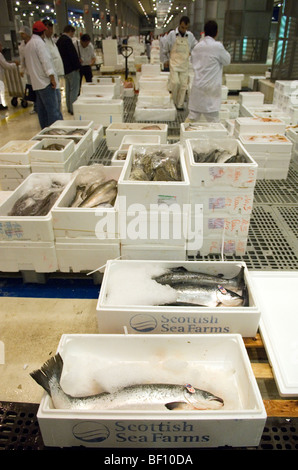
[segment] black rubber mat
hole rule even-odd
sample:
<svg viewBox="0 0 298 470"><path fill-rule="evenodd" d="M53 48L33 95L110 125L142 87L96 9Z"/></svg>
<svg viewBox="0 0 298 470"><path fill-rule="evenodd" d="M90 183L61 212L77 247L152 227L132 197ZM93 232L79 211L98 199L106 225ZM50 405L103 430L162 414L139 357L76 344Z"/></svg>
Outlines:
<svg viewBox="0 0 298 470"><path fill-rule="evenodd" d="M39 404L0 402L0 450L49 450L54 449L44 446L36 415ZM246 449L250 450L298 450L298 418L273 418L269 417L266 422L261 440L258 447L252 447ZM227 448L232 450L237 448Z"/></svg>

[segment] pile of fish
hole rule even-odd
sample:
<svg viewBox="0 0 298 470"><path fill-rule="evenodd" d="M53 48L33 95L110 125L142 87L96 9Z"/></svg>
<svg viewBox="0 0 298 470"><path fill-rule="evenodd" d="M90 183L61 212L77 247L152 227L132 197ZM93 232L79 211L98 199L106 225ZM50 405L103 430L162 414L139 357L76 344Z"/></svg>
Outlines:
<svg viewBox="0 0 298 470"><path fill-rule="evenodd" d="M125 151L119 151L117 154L117 160L122 160L120 161L126 160L127 154L129 152Z"/></svg>
<svg viewBox="0 0 298 470"><path fill-rule="evenodd" d="M82 397L74 397L64 392L61 386L60 381L63 368L63 361L60 355L58 354L46 362L39 370L34 371L29 375L49 394L56 409L87 410L104 410L134 407L142 407L146 405L152 406L161 405L170 410L216 410L222 408L224 404L223 399L214 395L207 391L196 388L189 384L138 384L125 387L113 393L105 392L90 396Z"/></svg>
<svg viewBox="0 0 298 470"><path fill-rule="evenodd" d="M157 282L163 285L168 285L176 290L177 294L176 302L166 305L170 306L211 307L217 307L222 306L227 307L248 306L249 302L247 288L245 284L244 273L244 267L241 268L237 276L230 279L220 275L211 275L203 273L190 271L183 267L178 267L167 270L167 272L159 276L152 278Z"/></svg>
<svg viewBox="0 0 298 470"><path fill-rule="evenodd" d="M45 216L49 211L52 207L58 198L64 188L64 185L57 181L53 181L50 187L39 188L35 188L29 191L18 199L15 203L12 209L8 215L13 216Z"/></svg>
<svg viewBox="0 0 298 470"><path fill-rule="evenodd" d="M43 135L58 135L73 136L73 135L77 136L81 136L86 134L86 129L79 128L71 129L52 128L43 132Z"/></svg>
<svg viewBox="0 0 298 470"><path fill-rule="evenodd" d="M102 180L92 181L88 183L82 184L77 186L75 198L73 200L70 207L95 208L93 207L104 206L109 207L114 205L117 194L117 180L111 179L102 183Z"/></svg>
<svg viewBox="0 0 298 470"><path fill-rule="evenodd" d="M44 146L42 146L42 150L49 150L60 151L64 149L66 147L62 144L54 143Z"/></svg>
<svg viewBox="0 0 298 470"><path fill-rule="evenodd" d="M136 153L131 169L129 180L146 181L181 181L181 174L180 161L175 155L169 154L161 150L152 151L144 153Z"/></svg>
<svg viewBox="0 0 298 470"><path fill-rule="evenodd" d="M207 151L199 151L193 150L193 155L195 163L217 163L221 164L236 163L247 163L245 156L238 153L238 151L234 152L234 153L224 149L220 148L212 148Z"/></svg>

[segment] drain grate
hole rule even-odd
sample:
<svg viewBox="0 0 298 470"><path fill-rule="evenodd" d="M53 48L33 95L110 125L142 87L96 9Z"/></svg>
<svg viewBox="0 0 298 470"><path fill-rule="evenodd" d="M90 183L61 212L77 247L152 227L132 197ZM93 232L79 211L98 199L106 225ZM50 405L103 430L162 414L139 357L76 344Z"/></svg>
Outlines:
<svg viewBox="0 0 298 470"><path fill-rule="evenodd" d="M36 415L39 404L16 403L0 402L0 450L45 450L50 448L44 446ZM258 446L250 449L257 450L298 450L298 418L273 418L269 417L266 422L260 442Z"/></svg>
<svg viewBox="0 0 298 470"><path fill-rule="evenodd" d="M298 173L293 164L289 167L288 177L286 180L257 180L256 185L254 191L254 202L262 204L298 204L297 189Z"/></svg>

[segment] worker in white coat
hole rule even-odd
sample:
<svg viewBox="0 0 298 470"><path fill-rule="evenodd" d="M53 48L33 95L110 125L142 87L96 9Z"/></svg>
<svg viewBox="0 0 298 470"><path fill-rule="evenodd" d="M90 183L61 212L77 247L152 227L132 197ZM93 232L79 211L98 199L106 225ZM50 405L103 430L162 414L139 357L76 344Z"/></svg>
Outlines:
<svg viewBox="0 0 298 470"><path fill-rule="evenodd" d="M200 40L193 50L191 56L194 72L194 77L192 87L190 92L188 108L189 112L186 122L193 122L206 119L209 122L219 122L219 114L222 98L222 67L230 64L231 58L229 53L220 42L215 40L218 31L218 27L216 21L208 21L205 25L204 29L205 37Z"/></svg>
<svg viewBox="0 0 298 470"><path fill-rule="evenodd" d="M190 54L197 42L194 36L188 29L190 22L188 16L184 16L180 19L179 26L174 30L170 31L167 37L164 52L166 61L164 65L166 69L169 64L170 73L169 80L169 88L172 93L173 102L178 110L183 110L185 97L188 86L189 74L189 62Z"/></svg>
<svg viewBox="0 0 298 470"><path fill-rule="evenodd" d="M5 87L4 83L5 79L5 70L7 70L15 68L19 64L18 60L11 63L6 61L5 57L2 53L3 48L1 42L0 45L0 110L5 110L9 108L5 105Z"/></svg>

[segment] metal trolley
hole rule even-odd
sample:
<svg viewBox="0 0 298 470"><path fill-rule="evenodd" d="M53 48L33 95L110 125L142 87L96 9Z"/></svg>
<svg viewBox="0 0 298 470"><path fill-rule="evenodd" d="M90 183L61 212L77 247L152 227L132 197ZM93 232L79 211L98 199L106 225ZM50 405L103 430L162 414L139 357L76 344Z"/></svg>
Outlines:
<svg viewBox="0 0 298 470"><path fill-rule="evenodd" d="M5 70L5 79L8 91L9 96L12 97L11 101L11 105L15 107L18 105L18 98L22 99L21 100L21 106L26 109L28 105L28 100L25 95L25 85L20 74L19 68L16 64L15 66Z"/></svg>

